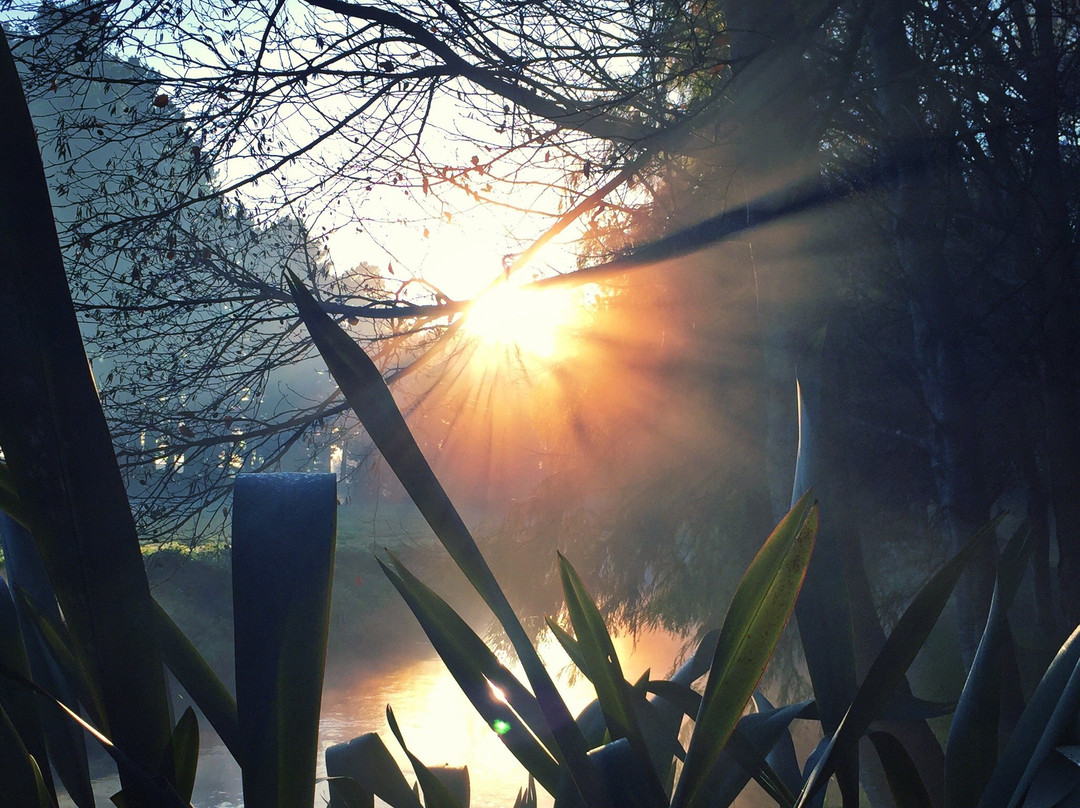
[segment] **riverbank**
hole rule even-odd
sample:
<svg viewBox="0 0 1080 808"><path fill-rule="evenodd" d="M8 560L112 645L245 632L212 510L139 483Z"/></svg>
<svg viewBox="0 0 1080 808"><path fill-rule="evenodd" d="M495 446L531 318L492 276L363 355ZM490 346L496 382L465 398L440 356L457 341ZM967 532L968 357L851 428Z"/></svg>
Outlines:
<svg viewBox="0 0 1080 808"><path fill-rule="evenodd" d="M383 508L380 513L342 509L339 520L327 658L327 686L332 687L344 676L353 676L358 668L379 669L426 656L431 648L416 621L377 563L391 551L414 573L443 596L481 631L485 630L482 604L413 508ZM228 546L208 544L194 549L169 545L148 548L143 552L153 595L231 689L234 671L233 657L231 564Z"/></svg>

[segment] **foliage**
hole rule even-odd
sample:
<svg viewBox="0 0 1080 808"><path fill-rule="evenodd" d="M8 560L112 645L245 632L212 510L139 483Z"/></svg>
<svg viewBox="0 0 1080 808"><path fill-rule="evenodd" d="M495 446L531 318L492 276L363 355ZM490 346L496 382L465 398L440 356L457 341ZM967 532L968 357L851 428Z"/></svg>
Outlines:
<svg viewBox="0 0 1080 808"><path fill-rule="evenodd" d="M935 711L898 687L970 559L990 541L991 529L977 535L921 588L878 650L837 724L801 768L792 751L788 726L795 718L822 718L823 704L768 705L754 690L793 609L818 539L817 506L806 492L768 538L736 590L722 627L670 681L625 681L598 608L574 567L561 558L559 567L572 633L559 628L558 638L597 689L597 703L574 720L559 697L502 589L415 442L376 367L358 345L328 317L294 275L287 282L297 306L344 394L431 526L506 631L524 665L531 689L517 682L450 608L392 557L385 568L463 688L526 768L564 806L708 806L729 804L752 776L781 807L821 804L830 775L853 762L858 740L868 734L899 804L932 806L939 785L956 806L981 799L983 806L1067 805L1080 781L1074 722L1080 703L1080 638L1074 632L1043 675L1015 724L978 707L1004 692L995 678L1012 641L1006 617L1029 547L1024 531L1006 545L984 641L960 698L944 785L932 782L889 722L922 722ZM269 591L259 592L265 558L239 564L236 582L239 642L269 656L267 664L239 674L238 695L263 687L260 696L234 701L187 640L156 607L147 588L136 534L105 424L82 353L29 116L23 103L12 103L1 146L9 158L0 177L0 421L5 505L30 533L7 524L8 562L18 569L14 608L1 591L0 778L19 804L44 808L55 803L51 770L75 772L67 790L86 793L69 745L34 724L57 707L113 756L124 788L116 803L135 808L186 805L194 779L199 734L194 712L171 720L163 667L168 665L239 759L254 808L310 795L332 552L333 498L314 503L311 521L322 540L288 548L303 575L290 583L307 594L296 625L282 612L264 623ZM463 800L442 774L412 760L426 807L461 808ZM384 796L397 808L414 808L418 801L386 762L361 789ZM62 701L45 689L31 649L44 646L58 681L75 695ZM0 38L0 91L15 100L21 92L5 38ZM974 741L999 732L1009 739L1000 754ZM684 715L695 722L687 749L677 742ZM292 508L293 522L307 528L308 513ZM853 625L825 626L840 637L851 633ZM265 717L297 709L279 725ZM409 753L391 712L390 729ZM535 802L530 783L518 803ZM707 675L702 694L690 686ZM743 714L751 698L757 711Z"/></svg>
<svg viewBox="0 0 1080 808"><path fill-rule="evenodd" d="M314 794L314 761L332 558L334 490L322 479L322 496L303 495L305 512L289 502L289 494L303 485L272 478L274 506L288 508L315 540L287 548L291 566L308 560L302 580L293 580L315 604L301 627L288 620L264 634L267 590L253 589L252 567L262 577L261 541L238 560L237 642L269 655L269 667L237 669L238 704L195 649L151 598L134 523L85 356L67 287L40 158L6 37L0 39L0 77L12 116L2 135L12 157L0 180L0 308L6 331L0 373L4 390L21 392L0 399L0 443L16 518L3 524L5 557L16 599L4 589L3 703L0 708L5 788L12 783L17 806L54 806L53 768L79 808L93 805L84 745L67 731L72 724L86 731L115 761L123 789L113 801L130 808L188 805L200 746L198 721L189 708L174 725L165 674L167 664L251 778L251 805ZM287 703L287 721L266 723L265 714ZM295 544L296 524L282 539ZM321 511L324 521L316 527L308 520ZM249 508L266 516L265 501ZM269 694L259 690L270 671Z"/></svg>

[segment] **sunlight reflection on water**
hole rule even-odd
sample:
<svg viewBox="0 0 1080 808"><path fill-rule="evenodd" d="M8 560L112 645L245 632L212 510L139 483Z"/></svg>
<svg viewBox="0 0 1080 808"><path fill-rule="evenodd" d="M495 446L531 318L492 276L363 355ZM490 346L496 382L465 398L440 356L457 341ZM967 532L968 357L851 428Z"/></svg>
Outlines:
<svg viewBox="0 0 1080 808"><path fill-rule="evenodd" d="M406 758L390 732L386 720L386 705L391 705L410 750L427 765L469 766L472 793L471 808L511 808L528 775L481 719L436 656L387 670L362 672L351 686L325 692L320 726L318 776L325 776L325 748L368 732L378 732L411 783L414 779ZM192 805L196 808L242 808L240 769L201 720L205 733ZM666 677L681 646L681 639L662 633L640 635L636 647L631 637L616 638L615 645L627 679L633 680L650 667L653 678ZM541 645L540 652L573 714L577 714L594 696L590 684L580 676L571 681L562 673L568 660L553 643ZM100 805L112 805L107 800L119 788L114 777L94 781ZM315 807L325 806L328 801L327 786L320 782L316 792ZM539 806L552 806L551 797L539 791ZM62 801L61 808L72 805Z"/></svg>

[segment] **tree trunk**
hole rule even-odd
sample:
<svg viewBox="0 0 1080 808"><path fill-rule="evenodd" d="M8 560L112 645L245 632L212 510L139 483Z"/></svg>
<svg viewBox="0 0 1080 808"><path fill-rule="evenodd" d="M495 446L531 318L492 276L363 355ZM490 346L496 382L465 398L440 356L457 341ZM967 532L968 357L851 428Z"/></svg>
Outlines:
<svg viewBox="0 0 1080 808"><path fill-rule="evenodd" d="M910 285L909 312L916 369L930 425L929 451L938 507L938 522L948 554L954 555L988 519L989 510L981 474L975 400L965 369L965 348L958 288L949 273L945 227L949 205L931 132L919 123L927 118L920 106L918 80L920 67L910 47L903 22L903 4L894 0L876 2L869 23L869 41L879 109L884 126L884 154L891 182L887 197L893 214L893 237L898 264ZM960 649L966 666L970 666L984 626L994 581L994 547L988 545L975 557L958 586L956 603Z"/></svg>
<svg viewBox="0 0 1080 808"><path fill-rule="evenodd" d="M1032 142L1032 188L1038 189L1035 229L1036 247L1032 257L1041 270L1044 311L1046 357L1042 368L1046 421L1047 470L1059 553L1058 573L1062 606L1068 626L1080 625L1080 417L1080 325L1076 319L1080 304L1080 285L1077 278L1078 241L1069 217L1069 196L1060 151L1061 78L1058 74L1059 56L1054 37L1054 10L1050 0L1034 0L1034 48L1028 89L1034 127Z"/></svg>

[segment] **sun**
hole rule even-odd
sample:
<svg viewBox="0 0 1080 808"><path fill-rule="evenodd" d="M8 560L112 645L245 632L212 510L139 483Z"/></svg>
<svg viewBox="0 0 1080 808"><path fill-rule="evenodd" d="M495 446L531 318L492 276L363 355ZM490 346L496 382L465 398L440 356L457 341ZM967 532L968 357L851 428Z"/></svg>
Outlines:
<svg viewBox="0 0 1080 808"><path fill-rule="evenodd" d="M570 332L582 325L588 306L581 289L565 288L537 289L510 281L497 284L480 295L468 309L463 326L465 332L481 342L545 360L557 359L566 338Z"/></svg>

